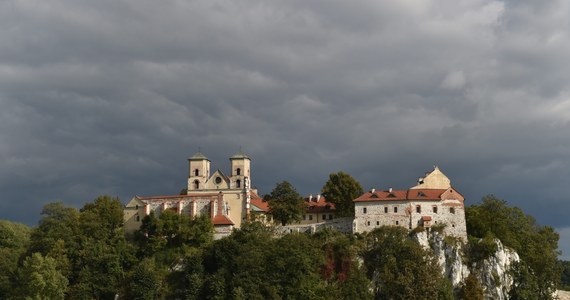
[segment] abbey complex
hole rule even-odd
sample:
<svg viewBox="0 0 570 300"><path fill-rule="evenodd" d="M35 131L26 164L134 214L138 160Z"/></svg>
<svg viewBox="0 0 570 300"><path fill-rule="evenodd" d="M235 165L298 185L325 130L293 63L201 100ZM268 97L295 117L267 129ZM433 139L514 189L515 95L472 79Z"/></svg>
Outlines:
<svg viewBox="0 0 570 300"><path fill-rule="evenodd" d="M280 230L291 232L296 231L313 232L322 228L334 228L340 231L358 233L369 231L381 226L390 225L401 226L411 230L419 226L426 228L438 225L442 226L445 234L467 240L464 207L464 197L452 187L451 182L436 166L433 171L418 179L417 185L406 189L371 190L353 200L355 205L354 218L336 218L334 205L328 202L320 195L310 195L305 198L306 212L302 221L298 224L286 226ZM216 237L221 237L229 234L233 228L240 228L241 224L255 215L263 220L270 221L268 203L258 196L257 190L251 187L251 159L241 151L230 157L230 169L227 175L219 170L211 173L209 159L199 152L188 159L189 165L186 191L178 195L156 196L135 196L124 208L125 230L131 232L139 228L143 217L153 212L156 217L167 210L193 217L199 215L209 215L216 230Z"/></svg>

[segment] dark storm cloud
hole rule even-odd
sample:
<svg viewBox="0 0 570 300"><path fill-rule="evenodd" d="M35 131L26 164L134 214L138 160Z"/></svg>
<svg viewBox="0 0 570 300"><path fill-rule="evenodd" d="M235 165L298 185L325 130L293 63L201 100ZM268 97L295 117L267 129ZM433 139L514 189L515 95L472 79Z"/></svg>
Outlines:
<svg viewBox="0 0 570 300"><path fill-rule="evenodd" d="M261 1L20 1L0 1L0 181L2 218L36 223L41 205L58 199L79 207L101 194L118 195L125 201L134 195L176 194L185 186L186 158L201 148L217 168L227 172L228 157L241 148L253 158L253 183L265 194L280 180L289 180L303 193L317 193L331 171L346 170L368 188L406 188L437 163L472 204L490 192L536 216L540 223L560 228L567 246L570 224L564 214L570 210L565 190L570 164L570 69L565 67L570 52L569 7L568 1L420 1L379 2L375 1L295 1L272 3Z"/></svg>

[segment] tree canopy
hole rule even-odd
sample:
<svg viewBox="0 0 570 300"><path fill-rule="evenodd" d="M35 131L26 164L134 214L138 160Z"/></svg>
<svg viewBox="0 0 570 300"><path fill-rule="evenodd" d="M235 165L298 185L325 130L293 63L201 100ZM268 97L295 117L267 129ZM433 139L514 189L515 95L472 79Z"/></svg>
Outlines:
<svg viewBox="0 0 570 300"><path fill-rule="evenodd" d="M504 245L513 249L519 254L522 262L513 268L514 284L518 288L513 290L512 298L519 299L528 297L540 299L551 299L556 286L560 279L561 267L557 259L559 253L557 249L559 236L551 226L539 226L533 217L524 213L520 208L507 206L507 202L490 195L484 197L479 205L474 205L466 209L467 230L469 235L478 238L492 237L500 239ZM523 287L526 291L522 295Z"/></svg>
<svg viewBox="0 0 570 300"><path fill-rule="evenodd" d="M411 239L407 229L399 227L380 227L368 233L352 235L325 229L314 234L300 233L277 235L271 226L258 222L245 222L240 229L219 240L213 240L213 226L208 216L192 218L167 210L143 218L141 227L135 234L126 238L122 225L122 206L117 198L102 195L78 210L60 203L50 203L45 206L38 226L31 229L26 225L0 220L0 299L112 299L117 295L124 299L453 299L453 286L444 276L432 252ZM537 225L534 219L515 207L508 206L504 201L488 195L480 204L469 207L466 211L470 241L469 264L475 264L495 252L493 237L501 239L505 245L517 250L522 260L511 269L515 287L509 293L510 299L549 299L561 276L568 283L568 262L557 262L557 233L550 227ZM282 182L268 196L275 200L297 205L302 214L305 205L290 183ZM473 272L455 295L463 299L481 299L484 290ZM296 220L290 212L285 219L286 223ZM559 272L562 265L566 273Z"/></svg>
<svg viewBox="0 0 570 300"><path fill-rule="evenodd" d="M327 201L334 204L338 216L354 216L354 204L353 200L363 194L363 190L359 182L347 173L341 172L330 174L328 180L320 191Z"/></svg>
<svg viewBox="0 0 570 300"><path fill-rule="evenodd" d="M304 215L305 209L305 204L303 199L289 182L285 181L277 184L270 194L266 195L264 198L268 202L270 213L274 219L284 225L300 221Z"/></svg>

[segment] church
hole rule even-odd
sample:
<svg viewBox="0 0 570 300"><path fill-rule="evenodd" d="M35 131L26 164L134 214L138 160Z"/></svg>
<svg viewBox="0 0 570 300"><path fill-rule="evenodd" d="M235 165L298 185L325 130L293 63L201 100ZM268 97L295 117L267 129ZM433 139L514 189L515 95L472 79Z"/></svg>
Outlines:
<svg viewBox="0 0 570 300"><path fill-rule="evenodd" d="M409 189L397 190L390 188L383 190L372 189L353 200L355 207L354 218L336 218L334 204L328 203L321 195L305 197L306 211L300 224L291 224L281 229L288 232L313 232L321 228L335 228L339 231L357 233L370 231L377 227L388 225L405 227L410 230L420 227L427 228L438 226L443 227L443 233L467 240L464 205L464 197L452 187L450 179L440 171L437 166L420 179L417 184ZM230 157L230 169L227 175L220 170L211 172L210 165L211 161L203 154L199 152L188 158L187 188L180 195L148 196L136 196L124 207L124 230L131 233L139 228L144 217L153 213L156 217L168 210L191 217L206 215L210 217L215 229L215 237L219 238L230 234L234 228L240 228L242 223L248 220L256 219L271 223L268 203L258 196L257 190L251 187L251 159L241 151Z"/></svg>
<svg viewBox="0 0 570 300"><path fill-rule="evenodd" d="M188 158L188 170L187 187L184 193L180 195L152 196L148 197L142 196L136 196L124 207L124 227L126 232L133 232L139 228L143 217L149 215L152 211L157 218L164 211L169 210L192 217L199 215L209 215L216 230L216 234L221 236L229 234L234 227L239 228L243 222L249 218L252 211L263 210L267 209L258 195L256 190L251 188L251 159L244 153L240 151L229 158L230 162L230 170L226 176L220 169L211 173L210 165L211 161L203 154L199 152Z"/></svg>

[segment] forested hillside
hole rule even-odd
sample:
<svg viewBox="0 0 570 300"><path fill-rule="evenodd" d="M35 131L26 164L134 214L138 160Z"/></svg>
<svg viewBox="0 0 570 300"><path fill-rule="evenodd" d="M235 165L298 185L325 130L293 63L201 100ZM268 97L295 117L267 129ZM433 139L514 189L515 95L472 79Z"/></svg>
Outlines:
<svg viewBox="0 0 570 300"><path fill-rule="evenodd" d="M431 249L420 246L409 234L426 230L418 227L411 233L400 227L383 227L364 235L348 235L328 230L311 235L300 233L276 236L271 228L256 222L248 223L225 238L213 241L213 227L208 218L191 219L167 211L157 218L152 215L144 218L142 228L132 236L125 236L122 227L122 206L119 199L102 196L78 210L57 202L45 205L39 225L34 228L7 221L0 221L0 299L113 299L117 294L120 299L455 299L483 299L484 287L475 276L470 276L460 285L454 287L449 278L445 278ZM558 235L552 228L538 225L532 217L496 198L488 195L482 202L467 209L469 241L465 248L464 259L468 265L474 265L496 252L494 238L498 238L507 246L517 251L522 260L512 268L513 287L509 294L512 299L549 299L563 277L568 286L568 262L557 262ZM457 243L457 239L449 238L446 243Z"/></svg>

